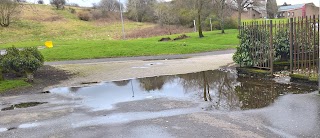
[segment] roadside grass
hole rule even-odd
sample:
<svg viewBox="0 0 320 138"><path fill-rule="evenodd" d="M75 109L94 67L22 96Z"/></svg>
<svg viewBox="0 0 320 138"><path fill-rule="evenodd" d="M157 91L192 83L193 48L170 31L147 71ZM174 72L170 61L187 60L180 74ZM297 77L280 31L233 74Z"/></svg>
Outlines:
<svg viewBox="0 0 320 138"><path fill-rule="evenodd" d="M187 35L192 37L185 39L176 41L162 42L157 41L163 37L171 37L171 40L179 35L166 36L147 38L142 39L122 40L82 40L60 41L54 42L54 47L50 49L45 49L41 50L44 56L46 61L57 61L66 60L87 59L96 58L119 57L146 56L157 55L180 54L192 53L212 51L217 50L222 50L235 48L239 42L237 38L237 30L227 30L227 34L220 34L220 31L204 32L205 38L198 38L197 33L187 33Z"/></svg>
<svg viewBox="0 0 320 138"><path fill-rule="evenodd" d="M226 30L226 34L221 34L220 31L204 32L205 38L198 38L198 33L187 33L187 35L192 37L183 40L166 42L159 42L157 41L163 37L171 37L172 40L179 35L161 36L146 38L124 40L120 40L122 33L122 26L120 21L82 21L78 19L76 14L72 14L67 7L66 10L56 10L52 7L47 5L27 5L23 7L23 11L19 21L18 19L7 28L0 27L0 50L3 49L14 46L18 48L36 46L43 46L45 41L53 41L54 45L52 49L41 49L46 61L55 61L96 58L119 57L144 56L156 55L179 54L193 53L227 49L235 48L239 42L237 38L238 31L234 29L232 30ZM127 34L134 31L155 26L155 24L134 22L130 21L125 21L125 29ZM77 12L85 9L76 8Z"/></svg>
<svg viewBox="0 0 320 138"><path fill-rule="evenodd" d="M5 92L8 90L17 88L22 87L27 87L32 85L28 83L21 79L17 79L15 80L8 80L0 81L0 93L4 93Z"/></svg>

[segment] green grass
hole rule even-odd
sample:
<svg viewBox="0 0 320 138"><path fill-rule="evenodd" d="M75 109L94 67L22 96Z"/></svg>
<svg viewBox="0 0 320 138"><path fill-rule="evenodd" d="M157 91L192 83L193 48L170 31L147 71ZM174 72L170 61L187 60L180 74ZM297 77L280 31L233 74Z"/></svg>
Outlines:
<svg viewBox="0 0 320 138"><path fill-rule="evenodd" d="M309 77L309 76L302 74L290 74L290 77L303 80L314 82L317 82L318 81L318 77L314 76Z"/></svg>
<svg viewBox="0 0 320 138"><path fill-rule="evenodd" d="M226 34L220 34L220 31L204 32L205 38L198 38L198 33L187 33L191 38L177 41L165 42L157 42L162 37L167 37L169 36L164 36L140 39L122 40L116 39L121 37L122 24L119 22L92 21L88 22L79 20L76 15L69 12L67 7L65 11L56 10L50 6L42 5L34 5L35 11L27 8L22 12L21 19L14 22L7 28L0 27L0 49L4 49L13 46L18 47L43 46L45 41L53 41L54 45L53 49L45 49L41 50L44 56L46 61L55 61L96 58L117 57L144 56L152 55L181 54L203 52L235 48L239 41L237 38L238 30L226 30ZM154 26L155 24L134 22L125 20L125 26L126 32L129 33L132 31ZM179 35L171 35L171 40L172 39ZM77 8L77 12L83 10Z"/></svg>
<svg viewBox="0 0 320 138"><path fill-rule="evenodd" d="M8 80L0 81L0 93L4 93L5 92L8 90L17 88L21 87L25 87L30 86L32 85L28 83L23 80L19 79L17 80Z"/></svg>
<svg viewBox="0 0 320 138"><path fill-rule="evenodd" d="M41 50L44 56L46 61L58 61L65 60L86 59L95 58L118 57L147 56L152 55L177 54L181 54L201 52L229 49L235 48L238 43L237 37L237 30L227 30L227 34L220 34L219 31L209 32L203 32L206 37L202 38L198 38L196 33L191 33L187 35L192 37L183 40L166 42L157 42L162 37L155 37L143 39L125 40L89 40L67 41L59 41L53 42L55 46L51 49L47 49ZM178 35L173 35L168 37L174 38Z"/></svg>
<svg viewBox="0 0 320 138"><path fill-rule="evenodd" d="M45 49L41 50L44 56L46 61L76 60L77 59L103 58L110 57L119 57L142 56L154 55L175 54L181 54L202 52L218 50L230 49L234 48L238 45L239 41L237 38L237 30L233 29L234 30L226 30L226 34L221 34L220 31L204 32L205 38L198 38L198 33L188 33L187 35L192 37L183 40L166 42L159 42L157 41L163 37L170 37L173 39L179 35L166 36L162 36L149 38L126 40L103 40L85 39L57 40L53 40L54 46L52 49ZM17 47L38 46L42 46L45 41L18 41L20 42L8 43L0 46L3 47L9 47L13 45Z"/></svg>

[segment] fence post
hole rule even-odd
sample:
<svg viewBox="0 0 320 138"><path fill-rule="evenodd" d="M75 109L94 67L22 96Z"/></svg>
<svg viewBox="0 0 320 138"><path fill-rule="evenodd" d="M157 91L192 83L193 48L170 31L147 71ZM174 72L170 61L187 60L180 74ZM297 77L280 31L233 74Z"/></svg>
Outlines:
<svg viewBox="0 0 320 138"><path fill-rule="evenodd" d="M270 29L270 33L269 40L270 41L269 44L269 48L270 52L269 50L270 54L269 56L270 64L270 70L272 77L273 75L273 24L272 20L270 20L270 24L269 25Z"/></svg>
<svg viewBox="0 0 320 138"><path fill-rule="evenodd" d="M293 18L290 18L290 23L289 21L290 27L290 33L289 31L290 35L290 73L293 73L293 62L292 64L293 60L293 26L294 22L293 24Z"/></svg>

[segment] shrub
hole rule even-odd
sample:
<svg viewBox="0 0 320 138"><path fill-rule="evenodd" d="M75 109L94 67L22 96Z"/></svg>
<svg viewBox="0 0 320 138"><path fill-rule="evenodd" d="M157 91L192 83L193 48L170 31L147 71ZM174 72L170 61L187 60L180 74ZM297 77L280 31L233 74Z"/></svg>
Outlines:
<svg viewBox="0 0 320 138"><path fill-rule="evenodd" d="M33 81L33 75L35 71L43 65L44 61L44 59L42 55L38 50L36 47L34 47L26 48L20 51L20 50L14 47L7 49L7 54L3 56L3 58L1 60L1 64L0 64L3 69L14 73L18 76L20 76L24 75L27 77L27 81Z"/></svg>
<svg viewBox="0 0 320 138"><path fill-rule="evenodd" d="M283 30L278 31L276 35L274 36L273 41L274 46L275 50L275 59L278 61L288 61L290 57L290 48L289 31L287 29L283 29Z"/></svg>
<svg viewBox="0 0 320 138"><path fill-rule="evenodd" d="M76 12L77 11L73 8L69 8L70 12L70 13L75 14Z"/></svg>
<svg viewBox="0 0 320 138"><path fill-rule="evenodd" d="M96 20L106 17L108 16L105 14L103 14L103 12L99 10L95 10L91 12L92 16L93 19Z"/></svg>
<svg viewBox="0 0 320 138"><path fill-rule="evenodd" d="M64 4L65 6L66 2L65 0L50 0L50 4L56 7L57 10L62 9L64 9Z"/></svg>
<svg viewBox="0 0 320 138"><path fill-rule="evenodd" d="M245 27L242 31L242 33L238 36L240 40L240 44L237 48L237 50L233 56L233 60L241 66L251 67L255 64L253 60L254 57L259 57L259 53L262 56L269 55L269 50L265 51L265 53L254 52L250 51L256 47L253 46L258 45L264 45L265 49L269 49L269 44L268 46L267 42L269 38L269 33L264 30L260 30L256 27ZM255 40L254 43L251 41L253 36L252 32L254 31L255 32L259 39ZM267 63L269 61L262 61Z"/></svg>
<svg viewBox="0 0 320 138"><path fill-rule="evenodd" d="M81 20L86 21L88 21L92 18L91 17L90 13L86 11L83 11L78 13L78 18Z"/></svg>
<svg viewBox="0 0 320 138"><path fill-rule="evenodd" d="M42 0L38 0L37 3L40 4L44 4L44 1Z"/></svg>

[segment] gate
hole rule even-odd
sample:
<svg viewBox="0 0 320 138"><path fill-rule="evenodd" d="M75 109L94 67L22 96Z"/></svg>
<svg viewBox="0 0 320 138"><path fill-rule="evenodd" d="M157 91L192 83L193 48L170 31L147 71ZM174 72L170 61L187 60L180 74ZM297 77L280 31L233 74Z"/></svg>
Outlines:
<svg viewBox="0 0 320 138"><path fill-rule="evenodd" d="M248 51L246 52L242 52L245 57L241 58L247 58L251 61L250 66L261 69L269 70L273 75L274 69L274 61L277 60L284 61L290 64L290 70L291 74L297 74L305 76L309 78L312 77L317 78L319 71L319 16L312 16L314 17L309 17L291 18L287 20L274 21L270 20L247 22L243 22L240 27L239 32L240 36L247 35L246 37L242 38L241 43L246 43L245 46L240 45L240 51ZM285 40L279 40L279 37L284 37ZM282 52L287 50L287 53Z"/></svg>
<svg viewBox="0 0 320 138"><path fill-rule="evenodd" d="M312 16L314 17L295 18L291 18L290 21L290 60L290 72L294 74L300 74L306 76L310 78L311 77L317 78L318 77L319 59L319 18L316 18L316 16Z"/></svg>

